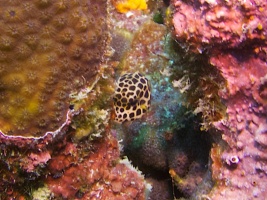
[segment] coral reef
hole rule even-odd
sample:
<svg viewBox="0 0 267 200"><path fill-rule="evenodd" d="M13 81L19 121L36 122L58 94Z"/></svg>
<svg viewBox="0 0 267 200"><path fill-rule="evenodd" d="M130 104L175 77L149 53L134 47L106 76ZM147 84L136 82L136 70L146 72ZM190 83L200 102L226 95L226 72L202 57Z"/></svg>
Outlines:
<svg viewBox="0 0 267 200"><path fill-rule="evenodd" d="M1 199L8 199L8 197L18 198L21 196L31 199L32 196L36 195L40 192L46 196L57 199L60 194L51 192L46 183L47 179L52 180L64 176L64 172L72 166L77 165L83 160L87 162L90 154L96 154L96 148L92 148L100 140L107 137L109 133L108 124L110 116L110 109L112 106L112 95L115 91L109 87L115 87L114 82L114 78L112 78L113 68L105 68L101 66L101 77L87 96L79 100L76 98L71 101L75 103L74 107L83 108L72 119L71 123L59 132L56 138L49 134L45 137L40 139L20 141L16 138L15 141L8 139L2 142L1 146L1 152L0 156L1 160L0 164L2 169L0 174L1 178L0 187L1 195ZM113 159L119 162L119 153L114 155ZM82 165L79 169L85 173L87 173L88 168L82 170ZM119 152L119 147L115 145L116 150ZM100 145L106 146L106 143L101 143ZM87 93L91 87L86 88ZM8 194L6 191L10 189L11 190ZM62 190L67 189L62 186ZM112 137L106 140L112 140ZM45 193L42 188L46 190ZM77 182L82 184L82 182Z"/></svg>
<svg viewBox="0 0 267 200"><path fill-rule="evenodd" d="M208 155L210 148L210 140L209 135L205 132L201 132L197 123L198 119L184 106L181 104L182 100L181 94L178 89L173 86L171 76L173 63L168 54L171 48L169 43L170 37L165 26L155 23L148 19L134 35L129 49L125 54L119 66L122 71L138 71L146 76L150 83L151 87L151 103L150 110L140 119L130 122L126 122L121 125L117 125L113 127L117 137L123 139L123 151L133 162L140 170L146 174L146 179L151 181L152 187L160 185L164 185L165 191L153 189L150 197L153 199L161 196L163 199L175 198L174 194L178 192L177 197L189 197L195 193L198 185L202 182L207 172ZM173 179L174 186L170 181ZM160 183L156 180L161 180Z"/></svg>
<svg viewBox="0 0 267 200"><path fill-rule="evenodd" d="M0 44L0 91L1 97L0 120L1 130L3 134L15 136L30 137L43 137L48 131L53 132L60 128L66 121L69 110L70 93L79 90L87 85L89 80L97 74L101 62L106 49L108 25L105 20L107 16L107 4L106 0L96 1L61 1L57 2L47 1L9 1L1 2L1 6L0 29L1 33Z"/></svg>
<svg viewBox="0 0 267 200"><path fill-rule="evenodd" d="M0 199L132 199L146 199L151 188L150 184L146 183L141 172L134 168L126 158L122 159L120 155L121 148L117 139L112 136L109 125L109 121L112 116L112 97L114 93L115 86L114 67L117 63L108 60L109 53L108 40L107 1L79 1L53 2L47 1L21 2L9 1L1 7L2 12L0 22L6 24L2 27L3 34L0 39L13 39L15 43L11 48L1 49L1 82L2 106L13 106L13 99L15 94L19 97L25 95L24 88L30 86L33 92L25 98L25 105L12 107L9 117L1 115L0 119L2 132L0 150ZM32 50L25 57L13 56L11 60L11 54L19 50L21 44ZM23 32L13 36L5 28L16 31L23 31L27 23L31 26L38 25L38 27L33 27L29 33ZM8 84L12 77L19 77L23 81L11 90ZM23 107L31 111L30 116L26 121L19 117ZM53 109L56 105L61 106L59 111L66 115L57 121L52 117L58 117ZM43 117L47 118L42 129L37 124L38 120ZM26 123L22 130L13 120ZM36 77L29 82L27 78L29 73ZM36 109L41 107L45 110L41 113L37 113ZM31 45L32 38L36 38L36 42ZM38 97L43 94L43 101ZM52 121L56 123L55 128Z"/></svg>
<svg viewBox="0 0 267 200"><path fill-rule="evenodd" d="M43 148L42 152L31 153L28 157L22 155L13 147L13 153L6 153L5 163L1 163L1 174L4 174L1 180L0 191L1 191L0 198L4 200L9 198L22 199L55 199L71 199L75 198L82 199L145 199L151 188L149 184L145 182L142 173L135 169L126 158L121 160L119 156L120 154L120 147L118 141L106 131L105 136L99 139L90 140L86 139L77 143L72 143L72 138L73 130L65 134L65 138L53 143L53 147L48 147L47 151Z"/></svg>
<svg viewBox="0 0 267 200"><path fill-rule="evenodd" d="M119 146L117 141L110 135L101 140L90 145L81 143L77 146L74 146L70 143L65 146L64 153L55 156L48 166L52 174L48 177L45 183L53 195L57 198L61 197L65 199L77 198L82 199L145 199L145 190L150 190L150 186L145 184L143 177L138 171L133 168L127 159L119 160ZM82 148L87 148L87 154L85 151L81 151ZM83 156L78 152L83 152ZM63 162L58 162L60 160Z"/></svg>
<svg viewBox="0 0 267 200"><path fill-rule="evenodd" d="M266 193L264 188L266 188L266 170L264 167L266 164L265 156L266 152L266 116L267 110L264 92L266 89L264 78L265 79L267 73L266 62L256 58L252 53L243 51L241 55L235 52L212 56L211 61L222 73L228 84L227 91L223 91L221 95L226 100L227 110L227 118L215 124L216 127L223 132L221 137L230 146L219 153L215 149L213 152L214 159L219 156L222 166L219 170L216 163L212 164L213 173L213 177L220 185L216 190L212 191L211 196L217 199L233 198L237 193L241 198L248 199L259 198L261 199L265 197ZM244 190L249 191L248 193L244 193ZM239 71L241 66L242 72ZM246 57L242 57L245 53ZM216 149L221 147L213 147Z"/></svg>
<svg viewBox="0 0 267 200"><path fill-rule="evenodd" d="M212 0L161 0L143 0L55 1L45 0L23 1L15 0L0 3L0 193L0 199L136 199L140 200L147 199L233 199L237 196L241 199L264 199L266 195L267 111L267 52L266 33L267 25L267 3L263 0L232 1Z"/></svg>
<svg viewBox="0 0 267 200"><path fill-rule="evenodd" d="M211 126L210 133L218 132L221 136L215 142L211 151L211 155L212 165L210 166L213 180L215 184L211 191L207 191L203 193L202 198L213 199L235 199L237 195L241 199L264 199L266 195L266 155L266 91L266 75L267 71L266 60L266 30L267 26L266 19L267 14L266 9L267 5L265 1L221 1L171 1L174 8L173 22L175 30L174 34L180 46L186 50L188 54L196 53L201 54L206 57L206 65L212 67L216 70L224 80L225 86L216 91L226 108L224 115L214 121L210 121ZM206 98L199 107L208 103ZM196 95L190 91L191 99ZM187 69L190 74L190 68Z"/></svg>
<svg viewBox="0 0 267 200"><path fill-rule="evenodd" d="M171 77L173 86L179 90L182 94L183 100L187 106L192 110L195 115L201 115L202 120L201 125L201 130L208 130L212 127L212 123L221 120L225 116L226 112L226 107L223 102L223 101L219 95L219 91L224 90L225 86L225 81L222 76L208 61L208 57L205 55L195 55L189 54L185 52L181 49L177 50L180 54L184 55L184 57L177 57L175 54L171 56L173 59L173 68ZM172 40L169 45L174 45Z"/></svg>
<svg viewBox="0 0 267 200"><path fill-rule="evenodd" d="M213 48L217 49L222 48L235 48L250 44L252 49L254 45L261 44L266 44L266 29L267 25L265 17L266 15L266 2L261 0L257 1L250 0L246 1L232 0L234 1L208 0L186 1L172 0L172 4L174 8L173 22L175 30L175 34L178 39L178 42L185 47L196 52L202 52L208 49Z"/></svg>

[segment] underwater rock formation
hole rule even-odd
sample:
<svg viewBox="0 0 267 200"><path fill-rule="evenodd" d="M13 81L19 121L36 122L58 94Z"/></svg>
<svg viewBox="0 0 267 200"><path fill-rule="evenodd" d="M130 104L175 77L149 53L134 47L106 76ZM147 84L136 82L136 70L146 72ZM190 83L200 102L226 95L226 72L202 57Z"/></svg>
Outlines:
<svg viewBox="0 0 267 200"><path fill-rule="evenodd" d="M222 91L221 95L225 100L227 107L227 117L221 121L214 124L215 127L222 131L222 137L229 147L221 151L220 146L216 146L212 152L212 156L214 160L212 167L214 180L219 183L218 188L212 191L211 196L217 199L229 199L234 198L237 194L244 199L263 198L267 195L265 189L267 186L266 182L267 178L266 176L267 172L265 167L266 163L266 158L267 124L266 120L267 114L267 108L265 92L266 92L266 81L267 67L266 62L254 57L253 53L242 51L241 56L239 52L229 53L213 56L210 62L221 71L223 76L227 81L227 91ZM221 164L218 165L217 160L220 160ZM240 67L243 70L240 72Z"/></svg>
<svg viewBox="0 0 267 200"><path fill-rule="evenodd" d="M150 191L150 186L144 182L144 178L141 173L134 169L126 158L122 160L118 159L120 154L118 141L110 135L107 135L104 139L93 143L88 147L86 143L81 143L75 147L72 143L68 143L61 154L54 156L53 161L49 163L48 167L52 173L45 182L45 183L50 190L54 197L58 198L60 197L70 199L74 198L83 199L145 199L145 193ZM80 150L87 147L88 153ZM83 152L83 155L78 152Z"/></svg>
<svg viewBox="0 0 267 200"><path fill-rule="evenodd" d="M162 197L164 199L175 198L174 193L178 192L177 197L191 197L196 191L198 185L202 183L204 177L207 171L208 156L210 148L210 142L208 133L199 131L198 119L182 104L183 100L180 92L172 83L171 77L173 62L170 58L168 51L170 51L169 42L171 39L166 26L154 22L148 19L133 36L130 47L124 55L119 66L123 75L123 71L132 72L138 71L148 78L151 88L151 104L150 108L142 117L131 122L125 122L119 125L115 125L113 128L119 139L122 138L123 152L129 159L133 161L133 165L138 167L141 171L145 173L147 180L152 182L152 190L150 198L155 199ZM157 189L160 185L164 186L165 191ZM173 186L171 181L173 179Z"/></svg>
<svg viewBox="0 0 267 200"><path fill-rule="evenodd" d="M28 2L22 1L13 1L1 2L0 22L1 26L0 47L0 92L1 96L0 123L1 136L0 153L0 199L51 199L68 198L91 199L100 197L122 199L145 199L146 189L150 189L140 172L133 168L128 160L120 158L120 147L117 140L112 137L108 125L112 103L112 96L115 87L113 63L105 64L104 59L108 50L107 46L109 42L107 12L108 1L37 1ZM77 170L81 174L76 174Z"/></svg>
<svg viewBox="0 0 267 200"><path fill-rule="evenodd" d="M178 43L185 47L195 51L202 52L211 48L234 48L246 45L253 45L262 43L266 45L266 33L267 24L265 16L266 16L266 2L263 0L256 0L258 1L250 0L243 1L235 0L231 1L211 0L184 1L178 0L171 0L172 4L174 8L173 23L175 30L175 34L178 39Z"/></svg>
<svg viewBox="0 0 267 200"><path fill-rule="evenodd" d="M267 178L266 174L266 143L267 139L266 130L267 125L266 118L267 109L266 98L266 76L267 72L266 55L266 48L267 44L266 40L267 20L266 1L261 0L257 1L178 1L171 1L174 8L173 22L175 29L175 36L178 43L190 53L203 53L207 58L207 63L217 70L223 78L225 83L225 87L219 90L218 94L226 107L226 114L219 120L211 123L216 132L220 131L221 139L216 141L211 151L211 155L212 163L211 167L212 177L215 184L210 192L207 191L203 198L214 199L234 199L238 196L241 199L264 199L266 195Z"/></svg>
<svg viewBox="0 0 267 200"><path fill-rule="evenodd" d="M38 200L42 195L49 199L93 199L145 199L151 189L150 185L146 183L141 172L132 167L131 162L126 158L120 159L120 147L118 141L107 132L101 139L89 140L84 139L78 143L72 143L72 133L69 131L64 139L53 143L53 147L48 147L47 151L32 153L27 157L17 151L13 148L13 153L6 153L5 163L1 162L1 171L0 192L1 190L0 198L4 200L12 198L19 199L34 199L36 196Z"/></svg>
<svg viewBox="0 0 267 200"><path fill-rule="evenodd" d="M266 185L266 156L267 150L266 123L267 99L266 90L267 84L266 49L266 4L263 0L253 1L233 1L207 0L171 1L171 7L167 8L168 1L119 0L109 1L48 1L36 0L27 2L15 0L0 3L0 31L0 129L3 133L0 138L0 199L76 199L174 199L178 198L201 199L234 199L237 195L242 199L264 198ZM124 74L132 74L141 73L151 85L151 99L139 106L147 111L140 117L130 118L136 120L116 123L116 107L120 107L117 98L113 109L113 97L121 92L116 88L116 79L125 84L120 78ZM127 159L121 157L121 153L132 160L133 165L141 169L144 175L134 168ZM175 45L169 31L174 31L175 40L180 46ZM174 28L168 29L167 25L171 25L172 10ZM109 41L109 33L113 41Z"/></svg>

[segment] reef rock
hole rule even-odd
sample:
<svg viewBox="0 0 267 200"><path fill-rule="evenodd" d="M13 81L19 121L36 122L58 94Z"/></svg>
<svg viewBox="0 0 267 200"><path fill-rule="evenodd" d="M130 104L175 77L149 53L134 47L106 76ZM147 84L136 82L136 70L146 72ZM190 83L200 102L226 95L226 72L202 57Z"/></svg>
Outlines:
<svg viewBox="0 0 267 200"><path fill-rule="evenodd" d="M213 127L221 133L221 140L216 141L211 151L211 156L212 162L211 169L213 180L216 183L211 191L207 193L204 197L210 199L234 199L238 196L239 199L264 199L266 195L267 178L266 165L267 124L266 119L267 112L266 89L266 76L267 72L266 55L266 48L267 44L266 40L267 20L266 1L261 0L255 1L222 1L218 0L212 1L203 0L195 1L177 1L171 1L174 8L173 22L175 30L175 36L178 43L190 53L202 53L207 55L207 63L212 65L218 71L225 81L225 87L221 88L218 93L222 101L226 107L226 113L224 117L216 122L212 122Z"/></svg>
<svg viewBox="0 0 267 200"><path fill-rule="evenodd" d="M266 9L267 5L264 0L259 0L255 1L251 0L243 1L235 0L231 1L213 0L205 0L189 1L173 0L172 4L174 7L173 23L176 37L181 44L192 50L202 52L207 49L213 48L215 43L217 48L234 48L240 46L240 45L257 44L261 43L266 45L266 33L267 24L266 17L267 13Z"/></svg>
<svg viewBox="0 0 267 200"><path fill-rule="evenodd" d="M254 57L256 56L242 51L242 56L239 53L223 54L211 57L211 63L220 70L223 76L227 81L227 91L222 91L221 96L225 99L225 103L227 107L227 117L213 125L217 128L222 131L222 139L227 142L228 146L223 152L219 153L213 149L212 156L214 160L218 156L222 166L220 168L215 164L212 165L213 177L215 181L221 183L216 190L212 191L212 196L217 199L229 199L234 198L237 194L244 199L263 198L267 195L265 189L267 186L266 182L267 178L266 176L267 172L265 167L266 163L266 157L267 125L266 121L267 105L265 93L266 93L266 81L267 67L266 62ZM216 146L215 149L220 147Z"/></svg>
<svg viewBox="0 0 267 200"><path fill-rule="evenodd" d="M119 145L116 139L110 135L107 135L103 140L96 142L89 147L85 147L86 143L82 143L75 148L70 142L65 148L64 153L61 153L54 157L54 161L50 162L48 167L52 173L45 181L45 183L48 187L53 195L58 198L62 197L69 199L75 198L82 199L139 199L141 200L146 198L146 192L149 192L151 186L145 183L143 175L138 170L134 169L127 158L120 160L119 157L120 154L119 149ZM82 148L87 148L89 153L80 154Z"/></svg>

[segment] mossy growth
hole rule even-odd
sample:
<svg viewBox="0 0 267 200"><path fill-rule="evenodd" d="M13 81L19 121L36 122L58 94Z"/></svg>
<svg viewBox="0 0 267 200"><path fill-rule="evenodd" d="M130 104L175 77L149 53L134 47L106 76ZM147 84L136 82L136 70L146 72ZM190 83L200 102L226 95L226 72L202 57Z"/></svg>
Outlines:
<svg viewBox="0 0 267 200"><path fill-rule="evenodd" d="M134 149L138 149L142 147L142 146L145 142L148 135L151 134L152 130L153 132L152 127L148 126L141 126L139 131L138 134L139 135L136 135L133 139L132 144L132 148Z"/></svg>
<svg viewBox="0 0 267 200"><path fill-rule="evenodd" d="M201 115L202 119L202 130L207 130L212 127L212 123L221 120L225 116L226 112L226 107L218 93L223 90L226 84L224 80L219 71L209 64L208 60L208 56L204 53L200 55L192 54L188 53L177 44L175 40L174 41L170 35L166 39L166 52L170 52L169 55L173 62L171 67L172 73L171 79L174 86L181 91L184 100L184 104L192 110L194 114Z"/></svg>
<svg viewBox="0 0 267 200"><path fill-rule="evenodd" d="M42 175L45 171L44 166L38 165L32 172L27 172L23 167L24 162L28 165L28 160L24 157L30 154L27 149L21 149L14 145L6 145L2 144L0 148L0 161L1 159L0 166L1 169L0 174L1 181L0 194L0 199L10 199L11 197L15 199L32 199L32 193L36 188L41 187L43 184L41 180Z"/></svg>
<svg viewBox="0 0 267 200"><path fill-rule="evenodd" d="M153 21L159 24L163 24L164 23L164 19L162 13L160 11L156 11L153 16Z"/></svg>
<svg viewBox="0 0 267 200"><path fill-rule="evenodd" d="M93 140L98 139L103 137L111 116L111 110L113 106L113 102L112 99L115 88L115 84L114 77L111 75L114 74L113 69L102 65L99 75L94 82L92 82L90 86L84 89L84 93L78 93L72 96L71 104L74 110L80 114L74 116L71 126L75 131L73 139L77 141L87 137L89 140Z"/></svg>
<svg viewBox="0 0 267 200"><path fill-rule="evenodd" d="M153 20L155 23L168 25L172 24L171 22L172 20L173 10L171 6L169 6L169 1L155 0L152 0L148 1L148 6L152 11L153 9Z"/></svg>
<svg viewBox="0 0 267 200"><path fill-rule="evenodd" d="M37 189L38 190L33 191L32 196L33 199L44 200L52 199L53 195L51 191L50 190L47 185L44 185L44 186Z"/></svg>

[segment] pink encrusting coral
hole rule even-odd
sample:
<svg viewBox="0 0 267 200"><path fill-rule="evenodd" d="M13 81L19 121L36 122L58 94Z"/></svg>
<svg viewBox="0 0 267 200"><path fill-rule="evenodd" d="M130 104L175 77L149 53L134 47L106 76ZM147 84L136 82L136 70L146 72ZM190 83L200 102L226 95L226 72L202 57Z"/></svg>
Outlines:
<svg viewBox="0 0 267 200"><path fill-rule="evenodd" d="M265 39L266 35L267 21L265 17L267 12L266 9L267 5L266 1L261 0L255 1L251 0L243 1L234 0L232 1L210 0L186 1L174 0L173 4L175 8L175 12L173 18L173 25L174 23L176 37L179 38L178 42L187 43L186 46L196 51L201 52L208 48L212 48L213 44L218 44L216 48L221 47L237 47L241 44L248 44L255 41L267 44L266 43Z"/></svg>
<svg viewBox="0 0 267 200"><path fill-rule="evenodd" d="M87 149L92 151L88 155L79 158L79 152L82 149L87 147L74 147L70 142L65 148L60 155L54 157L52 161L50 162L48 167L52 173L45 182L48 186L55 197L59 198L61 197L69 199L75 198L84 199L141 199L139 200L145 199L145 193L148 188L149 191L149 185L146 185L144 178L137 170L133 168L127 159L119 160L119 154L120 156L118 141L113 137L109 135L107 137L100 141L93 144ZM70 152L69 149L73 149Z"/></svg>
<svg viewBox="0 0 267 200"><path fill-rule="evenodd" d="M174 8L173 20L175 31L175 35L176 39L180 45L187 48L188 52L203 53L203 50L208 50L208 63L218 70L225 81L226 85L218 92L226 107L226 114L222 119L212 123L213 127L221 132L221 139L215 143L211 151L211 156L212 162L211 169L213 181L216 183L213 188L205 197L209 199L251 199L262 199L266 198L267 176L267 147L267 74L266 53L267 39L266 41L267 27L267 4L265 0L229 1L210 0L188 1L178 1L172 1Z"/></svg>
<svg viewBox="0 0 267 200"><path fill-rule="evenodd" d="M44 167L51 158L51 156L49 152L48 151L44 151L44 152L35 153L31 152L29 156L23 159L22 158L21 166L25 171L29 172L33 172L35 170L36 166L40 166L43 165Z"/></svg>
<svg viewBox="0 0 267 200"><path fill-rule="evenodd" d="M266 82L267 67L266 62L256 58L252 55L242 52L246 57L239 55L223 54L215 56L211 58L211 63L219 69L224 77L227 81L227 91L222 91L221 96L226 100L227 110L227 117L213 125L217 128L222 131L222 138L230 146L226 150L219 154L215 154L212 156L219 156L223 164L222 168L217 169L216 165L213 165L213 177L216 182L221 183L219 187L211 192L212 196L218 199L234 198L237 194L244 199L262 198L266 196L267 178L266 160L267 146L267 128L266 117L267 113Z"/></svg>

